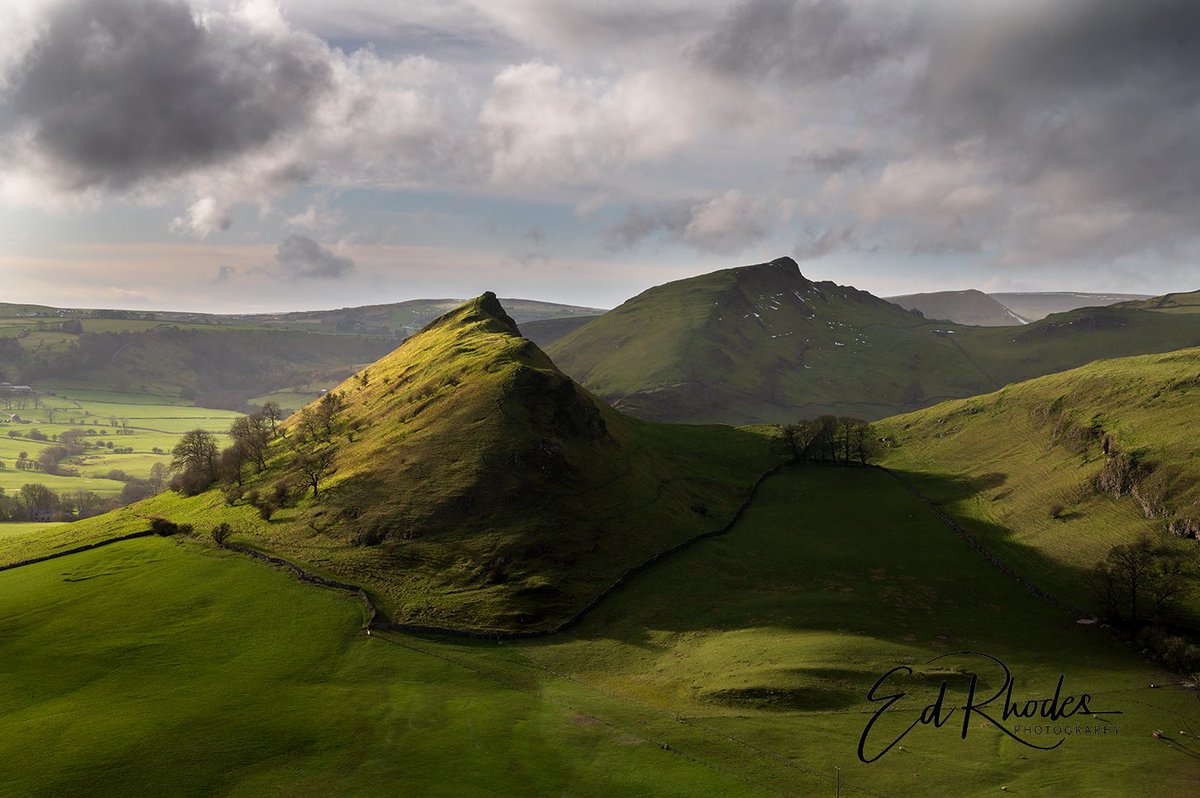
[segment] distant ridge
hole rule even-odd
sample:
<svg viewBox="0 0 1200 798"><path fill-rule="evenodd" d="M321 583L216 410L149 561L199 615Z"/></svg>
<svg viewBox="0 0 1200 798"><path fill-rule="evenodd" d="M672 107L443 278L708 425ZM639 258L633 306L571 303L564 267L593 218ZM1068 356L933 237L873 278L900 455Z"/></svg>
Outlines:
<svg viewBox="0 0 1200 798"><path fill-rule="evenodd" d="M886 297L892 302L907 310L918 310L928 319L947 320L962 324L977 326L1009 326L1025 324L1029 321L1015 313L992 297L978 290L971 289L960 291L947 291Z"/></svg>

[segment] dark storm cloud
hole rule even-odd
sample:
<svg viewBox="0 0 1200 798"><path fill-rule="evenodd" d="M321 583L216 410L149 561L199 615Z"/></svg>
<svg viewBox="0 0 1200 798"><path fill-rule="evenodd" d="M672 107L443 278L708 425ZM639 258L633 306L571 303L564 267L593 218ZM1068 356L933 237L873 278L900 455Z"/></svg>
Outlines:
<svg viewBox="0 0 1200 798"><path fill-rule="evenodd" d="M1122 249L1160 246L1193 234L1200 187L1200 4L1178 0L1143 0L1129 3L1104 0L1076 0L1066 3L1022 7L1021 13L968 13L946 19L933 39L928 68L915 86L910 109L919 120L917 145L931 151L955 148L991 162L1004 182L1074 206L1073 210L1102 209L1129 215L1129 231L1097 238L1105 255Z"/></svg>
<svg viewBox="0 0 1200 798"><path fill-rule="evenodd" d="M7 115L29 136L36 152L49 160L53 179L67 188L126 187L147 179L170 177L217 163L266 144L275 136L303 122L331 77L316 41L304 36L264 34L230 26L209 29L199 23L186 4L177 0L70 0L55 8L34 48L17 67Z"/></svg>
<svg viewBox="0 0 1200 798"><path fill-rule="evenodd" d="M310 238L299 235L291 235L281 242L275 255L275 262L280 274L285 277L295 279L319 278L328 279L342 279L354 272L356 267L352 259L337 255Z"/></svg>
<svg viewBox="0 0 1200 798"><path fill-rule="evenodd" d="M830 80L869 73L884 63L902 56L913 43L914 28L910 19L894 14L881 5L856 6L843 0L747 0L734 7L722 24L696 47L693 54L698 63L720 73L741 79L779 78L789 80Z"/></svg>

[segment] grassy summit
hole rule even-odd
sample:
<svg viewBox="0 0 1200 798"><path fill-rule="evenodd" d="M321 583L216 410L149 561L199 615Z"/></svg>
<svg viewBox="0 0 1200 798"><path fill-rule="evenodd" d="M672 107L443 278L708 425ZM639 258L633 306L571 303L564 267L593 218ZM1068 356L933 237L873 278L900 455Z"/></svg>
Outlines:
<svg viewBox="0 0 1200 798"><path fill-rule="evenodd" d="M994 386L957 347L953 336L960 328L945 322L932 322L865 292L831 283L806 280L790 257L771 262L721 271L652 288L553 344L548 350L565 371L622 409L642 417L673 421L778 422L831 411L873 418L932 399L982 392Z"/></svg>
<svg viewBox="0 0 1200 798"><path fill-rule="evenodd" d="M273 444L267 470L251 477L245 488L266 495L284 482L289 496L285 508L264 522L243 498L230 507L217 489L187 500L168 493L115 515L75 525L62 533L78 540L144 528L147 516L160 515L206 530L223 521L234 526L236 538L364 586L376 595L392 620L479 630L551 628L583 606L630 567L697 534L722 527L745 498L752 481L771 464L769 441L759 434L718 427L668 427L623 417L564 376L538 347L524 337L490 292L442 316L387 356L334 389L346 401L337 421L335 471L322 481L317 501L298 482L289 445L300 436L294 417L285 427L287 437Z"/></svg>
<svg viewBox="0 0 1200 798"><path fill-rule="evenodd" d="M808 281L791 258L782 258L769 263L724 270L651 288L551 344L547 351L566 372L625 412L656 420L737 423L784 422L828 412L874 419L950 399L985 393L1009 383L1073 368L1100 358L1160 352L1200 345L1200 327L1186 310L1190 295L1173 295L1168 305L1152 309L1141 304L1080 308L1017 327L974 327L923 318L866 292L832 283Z"/></svg>

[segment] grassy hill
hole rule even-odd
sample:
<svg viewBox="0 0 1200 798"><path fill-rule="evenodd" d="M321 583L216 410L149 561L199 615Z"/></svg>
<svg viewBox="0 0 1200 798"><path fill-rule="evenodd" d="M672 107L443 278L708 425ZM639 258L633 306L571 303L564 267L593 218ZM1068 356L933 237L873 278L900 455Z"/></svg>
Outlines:
<svg viewBox="0 0 1200 798"><path fill-rule="evenodd" d="M600 314L583 315L561 318L533 320L528 322L518 321L521 326L522 334L544 348L591 321Z"/></svg>
<svg viewBox="0 0 1200 798"><path fill-rule="evenodd" d="M828 412L874 419L948 399L980 394L1013 382L1072 368L1105 357L1168 351L1200 344L1200 329L1189 314L1122 306L1081 308L1018 327L975 327L929 320L857 289L805 279L793 260L785 258L764 264L724 270L652 288L553 343L547 350L564 371L623 411L654 420L738 423L781 422Z"/></svg>
<svg viewBox="0 0 1200 798"><path fill-rule="evenodd" d="M959 326L930 321L862 291L828 282L812 282L803 277L794 261L784 258L768 263L720 271L652 288L552 344L548 351L563 370L621 409L644 418L679 421L778 422L831 411L873 418L935 399L985 391L993 385L955 344Z"/></svg>
<svg viewBox="0 0 1200 798"><path fill-rule="evenodd" d="M1200 312L1200 291L1171 293L1158 297L1137 300L1121 303L1118 307L1138 308L1168 313L1195 313Z"/></svg>
<svg viewBox="0 0 1200 798"><path fill-rule="evenodd" d="M886 297L892 302L907 310L917 310L927 318L948 320L961 324L979 326L1012 326L1027 323L1028 320L1014 313L992 297L980 291L972 289L960 291L946 291Z"/></svg>
<svg viewBox="0 0 1200 798"><path fill-rule="evenodd" d="M394 620L483 630L544 629L565 619L634 565L695 535L726 524L758 475L773 463L767 437L724 427L669 427L623 417L566 378L536 345L523 337L493 295L487 294L449 313L334 391L347 400L338 422L336 469L315 501L292 469L287 439L275 442L271 467L246 486L267 495L282 481L290 505L265 523L244 499L229 507L219 490L185 500L169 493L99 520L76 523L61 533L76 541L145 527L147 516L160 515L207 529L225 520L237 529L237 538L369 588ZM288 438L297 435L293 416Z"/></svg>
<svg viewBox="0 0 1200 798"><path fill-rule="evenodd" d="M896 443L885 462L904 472L990 544L1011 566L1048 590L1094 610L1097 601L1084 576L1114 545L1133 542L1143 533L1159 541L1177 539L1191 557L1200 543L1182 540L1200 533L1200 386L1200 348L1169 353L1101 361L1079 368L1012 385L987 395L942 404L882 422L882 428ZM1200 625L1200 585L1194 585L1178 609L1187 625ZM1097 489L1097 479L1131 462L1136 464L1122 490Z"/></svg>
<svg viewBox="0 0 1200 798"><path fill-rule="evenodd" d="M1001 292L988 295L1023 318L1034 321L1055 313L1061 313L1085 307L1101 307L1126 302L1150 299L1150 295L1106 293L1065 292Z"/></svg>

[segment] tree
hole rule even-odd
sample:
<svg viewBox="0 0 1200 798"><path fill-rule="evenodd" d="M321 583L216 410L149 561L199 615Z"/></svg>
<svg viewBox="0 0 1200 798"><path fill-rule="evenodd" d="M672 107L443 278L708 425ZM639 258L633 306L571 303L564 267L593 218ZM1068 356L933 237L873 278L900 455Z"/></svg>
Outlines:
<svg viewBox="0 0 1200 798"><path fill-rule="evenodd" d="M818 454L821 459L831 459L837 464L838 447L837 442L838 422L835 416L826 414L819 417L816 421L818 428L817 442L819 447Z"/></svg>
<svg viewBox="0 0 1200 798"><path fill-rule="evenodd" d="M269 419L258 412L235 420L231 426L230 433L235 442L243 451L247 458L254 462L260 473L265 467L267 453L272 434Z"/></svg>
<svg viewBox="0 0 1200 798"><path fill-rule="evenodd" d="M866 465L878 456L880 448L879 437L873 425L867 422L859 422L851 431L853 439L853 451L861 465Z"/></svg>
<svg viewBox="0 0 1200 798"><path fill-rule="evenodd" d="M52 490L41 484L24 484L19 491L19 498L29 517L33 517L34 513L45 512L52 512L58 509L60 503L58 495Z"/></svg>
<svg viewBox="0 0 1200 798"><path fill-rule="evenodd" d="M149 484L152 491L156 494L161 492L165 486L169 475L169 470L167 466L161 462L157 462L152 465L149 474Z"/></svg>
<svg viewBox="0 0 1200 798"><path fill-rule="evenodd" d="M218 470L222 483L236 483L240 488L243 484L243 470L246 463L252 459L243 445L236 442L222 451L219 458Z"/></svg>
<svg viewBox="0 0 1200 798"><path fill-rule="evenodd" d="M300 472L311 489L314 500L318 498L318 490L320 481L335 472L334 463L336 455L335 447L327 443L312 448L296 450L294 461L295 468Z"/></svg>
<svg viewBox="0 0 1200 798"><path fill-rule="evenodd" d="M273 401L268 401L262 405L260 413L269 425L272 436L278 436L278 423L283 417L283 413L279 405Z"/></svg>
<svg viewBox="0 0 1200 798"><path fill-rule="evenodd" d="M1105 559L1093 569L1090 579L1094 591L1111 619L1119 620L1123 609L1127 609L1129 630L1136 632L1139 627L1142 609L1147 601L1151 604L1155 626L1160 625L1163 616L1184 592L1190 571L1195 567L1179 549L1166 545L1155 546L1147 535L1134 543L1114 546Z"/></svg>
<svg viewBox="0 0 1200 798"><path fill-rule="evenodd" d="M172 470L184 472L199 472L208 475L211 481L215 480L216 474L218 451L217 443L213 435L203 429L194 429L184 434L180 441L172 450Z"/></svg>
<svg viewBox="0 0 1200 798"><path fill-rule="evenodd" d="M809 421L800 421L795 423L786 425L781 429L781 438L794 463L802 463L810 459L813 455L813 449L821 428L816 423Z"/></svg>

